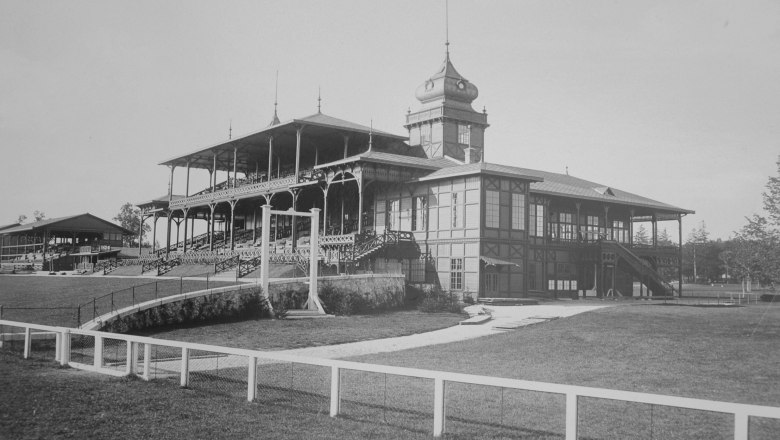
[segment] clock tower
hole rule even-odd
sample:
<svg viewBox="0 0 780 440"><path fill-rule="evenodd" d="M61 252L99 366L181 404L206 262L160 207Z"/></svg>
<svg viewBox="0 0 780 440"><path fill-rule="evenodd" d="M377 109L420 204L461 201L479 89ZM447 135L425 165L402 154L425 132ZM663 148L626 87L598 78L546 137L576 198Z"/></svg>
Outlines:
<svg viewBox="0 0 780 440"><path fill-rule="evenodd" d="M478 97L478 88L458 73L452 64L447 49L444 61L438 71L417 88L415 95L422 105L418 111L408 113L405 126L409 132L410 146L420 146L428 158L448 157L464 163L480 162L483 158L484 140L484 132L488 125L486 112L476 112L470 104Z"/></svg>

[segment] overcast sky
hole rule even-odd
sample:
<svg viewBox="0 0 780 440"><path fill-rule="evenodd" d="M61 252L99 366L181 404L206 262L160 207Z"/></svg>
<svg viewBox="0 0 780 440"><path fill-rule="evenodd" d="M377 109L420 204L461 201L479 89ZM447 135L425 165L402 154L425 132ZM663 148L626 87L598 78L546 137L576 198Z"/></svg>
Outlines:
<svg viewBox="0 0 780 440"><path fill-rule="evenodd" d="M49 218L88 212L110 220L124 203L143 201L167 193L168 170L158 162L227 139L231 119L234 137L266 127L273 113L275 71L279 71L279 117L284 120L316 113L317 91L321 86L323 113L402 135L406 108L418 108L413 90L438 69L444 54L444 1L123 1L0 1L0 224L11 223L20 215L42 209ZM762 209L761 193L780 153L780 3L776 1L600 1L449 1L449 35L452 61L460 73L480 89L474 108L486 108L490 125L486 135L486 161L531 168L570 174L698 212L684 220L683 235L703 220L714 237L727 238L744 224L744 217ZM183 172L178 172L174 192L184 192Z"/></svg>

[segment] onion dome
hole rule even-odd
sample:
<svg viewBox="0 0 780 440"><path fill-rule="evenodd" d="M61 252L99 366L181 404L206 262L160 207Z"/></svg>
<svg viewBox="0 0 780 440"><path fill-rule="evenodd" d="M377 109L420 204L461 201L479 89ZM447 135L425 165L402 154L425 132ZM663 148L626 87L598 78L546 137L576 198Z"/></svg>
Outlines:
<svg viewBox="0 0 780 440"><path fill-rule="evenodd" d="M476 86L471 83L458 73L452 64L449 57L449 52L447 52L443 63L438 71L416 89L415 96L421 103L425 104L436 101L454 101L470 105L478 96L478 90Z"/></svg>

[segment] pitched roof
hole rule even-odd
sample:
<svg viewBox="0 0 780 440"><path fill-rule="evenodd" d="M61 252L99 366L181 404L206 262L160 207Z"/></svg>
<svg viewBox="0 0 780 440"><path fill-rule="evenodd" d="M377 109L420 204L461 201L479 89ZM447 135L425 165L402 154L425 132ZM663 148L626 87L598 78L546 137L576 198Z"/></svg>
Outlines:
<svg viewBox="0 0 780 440"><path fill-rule="evenodd" d="M445 178L479 174L499 175L508 177L521 178L534 181L541 180L541 178L527 173L528 170L511 166L482 162L467 164L456 164L450 167L440 169L417 180L427 181Z"/></svg>
<svg viewBox="0 0 780 440"><path fill-rule="evenodd" d="M561 196L620 204L637 206L672 211L678 213L692 214L694 211L681 208L601 184L589 181L569 175L529 169L524 171L528 174L536 176L544 180L530 184L530 192L534 193Z"/></svg>
<svg viewBox="0 0 780 440"><path fill-rule="evenodd" d="M330 166L356 162L364 162L413 167L421 169L436 170L451 167L458 166L457 162L444 158L435 158L431 159L424 157L419 157L403 155L372 150L355 155L339 160L322 164L315 166L315 169L326 168Z"/></svg>
<svg viewBox="0 0 780 440"><path fill-rule="evenodd" d="M65 224L74 221L87 221L93 224L102 224L107 227L114 228L124 234L131 235L135 233L111 222L107 221L88 213L83 214L49 219L47 219L6 229L1 231L0 234L8 234L32 231L43 229L51 229L60 224ZM77 227L69 226L70 229L77 229Z"/></svg>
<svg viewBox="0 0 780 440"><path fill-rule="evenodd" d="M294 119L280 124L283 125L294 123L303 123L307 125L317 125L325 127L368 133L372 133L375 135L394 138L400 140L406 140L407 137L393 134L352 122L326 115L322 113L315 113L315 114L299 119Z"/></svg>
<svg viewBox="0 0 780 440"><path fill-rule="evenodd" d="M19 223L11 223L13 224L1 225L0 226L0 231L14 227L18 226L21 224Z"/></svg>

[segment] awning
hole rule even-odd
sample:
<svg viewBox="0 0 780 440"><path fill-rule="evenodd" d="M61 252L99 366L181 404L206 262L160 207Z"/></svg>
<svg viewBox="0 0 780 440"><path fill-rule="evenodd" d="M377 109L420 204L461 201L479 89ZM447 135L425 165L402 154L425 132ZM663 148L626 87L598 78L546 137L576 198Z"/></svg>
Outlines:
<svg viewBox="0 0 780 440"><path fill-rule="evenodd" d="M489 266L514 266L521 267L518 264L503 260L491 257L481 256L480 255L480 259Z"/></svg>

